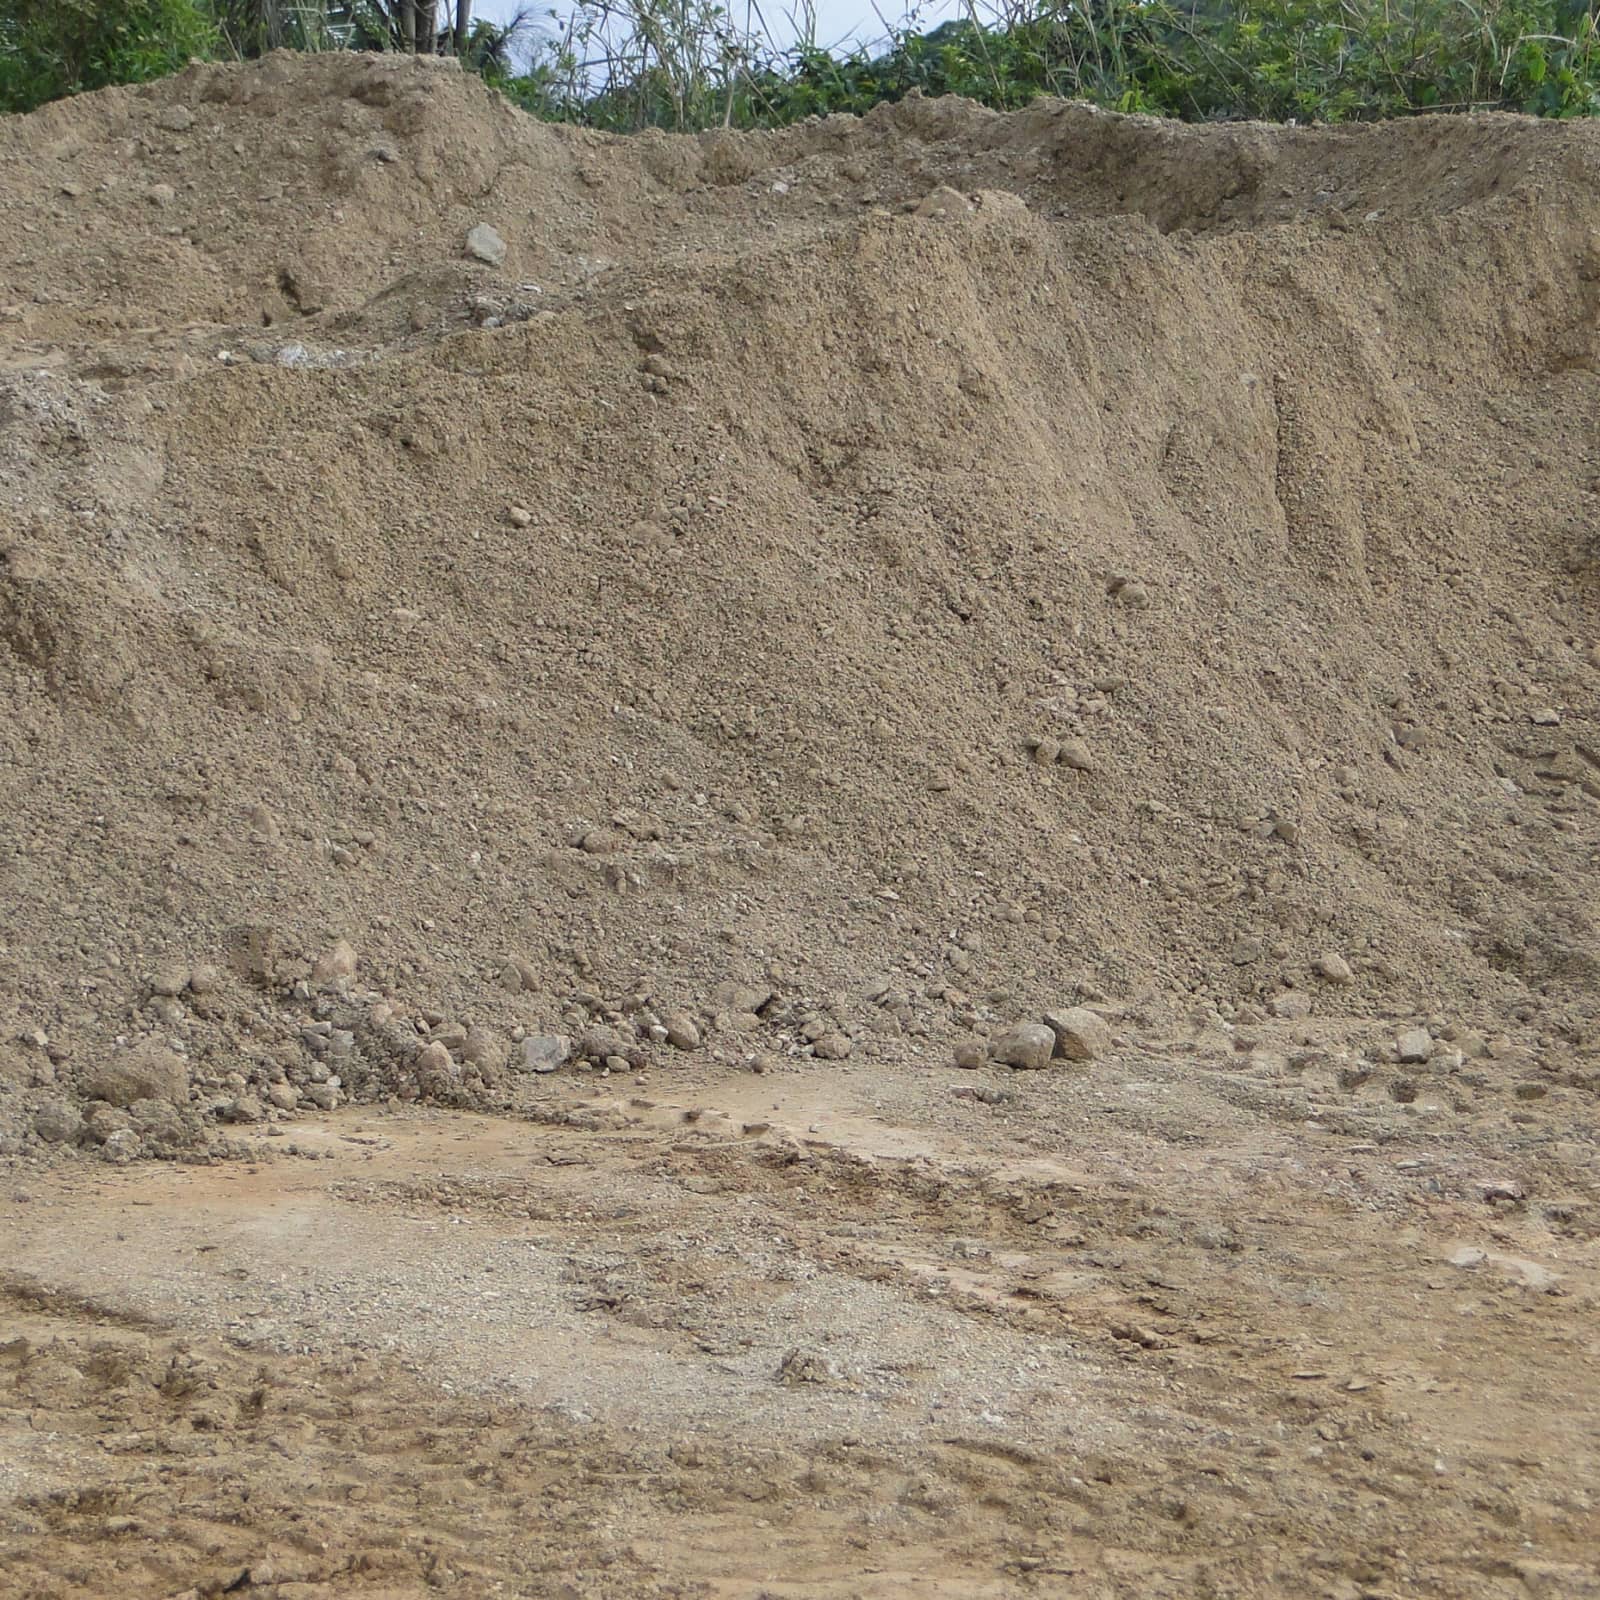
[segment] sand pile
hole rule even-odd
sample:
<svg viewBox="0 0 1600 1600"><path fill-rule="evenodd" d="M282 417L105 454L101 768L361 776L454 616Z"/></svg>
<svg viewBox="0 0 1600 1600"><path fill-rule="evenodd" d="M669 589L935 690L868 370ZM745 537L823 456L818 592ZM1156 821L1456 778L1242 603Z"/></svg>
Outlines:
<svg viewBox="0 0 1600 1600"><path fill-rule="evenodd" d="M1592 1076L1600 957L1600 552L1595 545L1600 133L1587 127L1459 117L1348 131L1178 128L1051 104L1005 118L956 102L919 102L771 134L617 140L534 124L447 66L331 56L199 69L157 87L93 95L0 125L0 753L0 1127L12 1151L40 1138L127 1154L203 1144L224 1123L357 1096L505 1103L555 1035L612 1066L929 1058L1046 1007L1089 1002L1131 1034L1261 1016L1341 1016L1390 1038L1397 1018L1508 1050L1571 1082Z"/></svg>

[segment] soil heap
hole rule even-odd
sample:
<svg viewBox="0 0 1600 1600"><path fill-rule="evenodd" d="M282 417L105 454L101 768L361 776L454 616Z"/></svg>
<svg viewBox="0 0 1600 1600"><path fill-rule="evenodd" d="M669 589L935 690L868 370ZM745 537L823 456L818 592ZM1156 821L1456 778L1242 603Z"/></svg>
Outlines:
<svg viewBox="0 0 1600 1600"><path fill-rule="evenodd" d="M1496 116L1347 129L1183 128L1047 102L1010 117L923 99L772 133L618 139L536 124L450 65L327 55L193 70L167 83L82 97L0 126L0 1060L0 1152L81 1144L113 1155L225 1146L218 1126L356 1098L505 1104L555 1034L593 1063L949 1058L956 1041L1082 1001L1133 1033L1314 1012L1393 1039L1397 1021L1495 1041L1548 1075L1592 1084L1600 970L1600 464L1594 427L1600 316L1600 129Z"/></svg>

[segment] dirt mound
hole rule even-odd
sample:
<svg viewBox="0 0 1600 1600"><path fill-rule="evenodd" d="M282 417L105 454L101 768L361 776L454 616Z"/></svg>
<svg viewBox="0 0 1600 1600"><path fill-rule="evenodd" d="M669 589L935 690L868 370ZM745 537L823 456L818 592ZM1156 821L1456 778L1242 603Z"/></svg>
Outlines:
<svg viewBox="0 0 1600 1600"><path fill-rule="evenodd" d="M1592 413L1600 294L1600 143L1591 128L1457 117L1368 130L1185 129L1048 104L1011 118L921 101L772 134L617 140L533 124L452 68L328 56L194 70L169 84L90 96L2 125L0 368L0 837L0 1114L8 1149L80 1142L118 1157L218 1140L217 1129L355 1095L507 1104L564 1039L593 1067L842 1058L947 1061L954 1041L1076 999L1100 1007L1129 1038L1263 1018L1347 1017L1362 1048L1393 1061L1396 1019L1550 1079L1590 1082L1596 1033L1600 615ZM161 1091L84 1102L83 1087L150 1073ZM498 266L467 251L480 223L505 246Z"/></svg>

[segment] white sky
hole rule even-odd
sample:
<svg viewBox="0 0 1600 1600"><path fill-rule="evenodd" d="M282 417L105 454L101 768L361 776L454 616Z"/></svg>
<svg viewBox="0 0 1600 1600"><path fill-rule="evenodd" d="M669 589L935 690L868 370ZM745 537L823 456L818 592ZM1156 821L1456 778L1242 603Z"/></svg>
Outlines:
<svg viewBox="0 0 1600 1600"><path fill-rule="evenodd" d="M815 38L824 48L854 42L872 45L887 38L888 29L875 13L873 0L809 0L815 16ZM753 33L767 35L784 47L800 35L795 19L803 14L804 0L726 0L733 25ZM960 12L960 0L928 0L918 8L917 27L921 32ZM518 0L474 0L474 15L504 21L519 9ZM877 0L877 8L889 22L899 26L903 13L914 0ZM552 10L564 15L569 8L560 0L531 0L537 20L545 20Z"/></svg>

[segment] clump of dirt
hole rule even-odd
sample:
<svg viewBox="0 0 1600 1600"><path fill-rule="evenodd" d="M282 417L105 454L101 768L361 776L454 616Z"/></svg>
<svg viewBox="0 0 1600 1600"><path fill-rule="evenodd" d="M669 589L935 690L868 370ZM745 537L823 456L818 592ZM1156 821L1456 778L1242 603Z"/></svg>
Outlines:
<svg viewBox="0 0 1600 1600"><path fill-rule="evenodd" d="M1421 1025L1440 1052L1591 1086L1597 1022L1600 582L1592 554L1600 145L1592 128L1473 117L1346 131L1179 128L1049 103L1008 117L921 100L773 134L620 140L534 124L453 67L336 56L195 69L165 84L88 96L1 124L0 670L8 713L0 724L0 1150L170 1151L346 1097L515 1105L534 1071L926 1059L1050 1006L1094 1005L1124 1033L1346 1017L1393 1063L1395 1025Z"/></svg>

